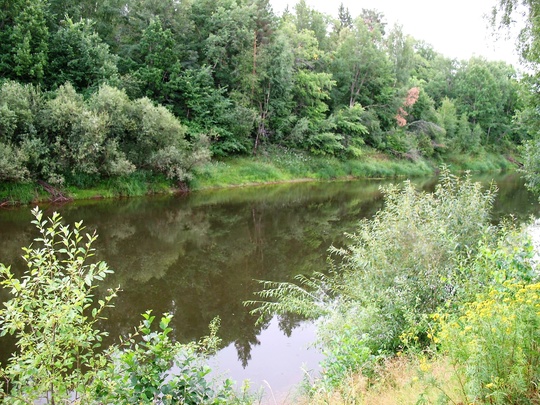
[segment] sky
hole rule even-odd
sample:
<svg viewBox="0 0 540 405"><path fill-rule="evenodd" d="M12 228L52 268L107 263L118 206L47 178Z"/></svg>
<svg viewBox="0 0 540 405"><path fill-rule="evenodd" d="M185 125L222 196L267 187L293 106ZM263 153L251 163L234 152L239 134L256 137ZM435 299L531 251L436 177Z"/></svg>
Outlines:
<svg viewBox="0 0 540 405"><path fill-rule="evenodd" d="M493 32L484 16L490 13L493 6L498 0L405 0L342 0L345 7L348 8L353 18L359 15L363 8L376 10L383 13L390 29L396 22L402 25L404 33L411 35L415 38L431 44L437 52L441 53L447 57L467 60L472 56L483 56L490 60L502 60L517 65L519 59L514 50L515 46L515 39L506 40L502 39L497 41ZM305 0L309 6L323 13L337 16L337 10L341 1L323 0ZM297 0L269 0L275 12L280 15L288 4L291 12Z"/></svg>

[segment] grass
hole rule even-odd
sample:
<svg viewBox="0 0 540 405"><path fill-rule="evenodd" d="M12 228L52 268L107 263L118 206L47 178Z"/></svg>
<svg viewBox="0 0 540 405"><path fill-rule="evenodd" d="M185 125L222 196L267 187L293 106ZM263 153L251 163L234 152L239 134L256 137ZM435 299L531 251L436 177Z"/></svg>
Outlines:
<svg viewBox="0 0 540 405"><path fill-rule="evenodd" d="M82 177L67 179L73 182L64 187L59 187L60 191L67 197L77 200L125 197L133 197L151 194L160 194L171 193L174 189L174 184L163 176L152 174L148 172L138 172L130 175L117 178L94 181ZM28 204L41 201L48 201L51 197L39 184L31 183L0 183L0 205L7 205Z"/></svg>
<svg viewBox="0 0 540 405"><path fill-rule="evenodd" d="M368 151L363 159L349 160L341 160L334 157L309 155L309 153L279 148L266 148L260 155L253 157L239 157L210 162L203 166L196 169L194 179L190 185L193 190L212 188L216 188L264 183L284 182L296 180L329 180L347 178L375 178L428 176L434 173L436 167L423 160L415 162L403 160L392 159L380 154Z"/></svg>
<svg viewBox="0 0 540 405"><path fill-rule="evenodd" d="M366 148L361 158L344 160L329 156L313 155L306 152L277 147L267 147L260 151L259 156L235 157L212 161L194 169L194 176L189 185L191 190L196 190L309 180L313 181L355 178L386 178L430 176L434 174L441 162L430 161L421 159L414 161L394 158L371 149ZM84 199L130 197L161 193L164 194L174 192L175 186L173 182L162 176L143 171L119 178L102 180L82 175L68 177L66 181L67 185L62 191L72 198L79 200ZM485 153L474 157L461 155L448 156L444 162L456 171L486 172L511 169L514 165L502 156L491 153ZM0 204L27 204L37 201L47 201L49 197L40 186L32 183L24 183L18 184L6 183L0 185Z"/></svg>
<svg viewBox="0 0 540 405"><path fill-rule="evenodd" d="M338 389L330 391L320 391L310 396L302 395L289 401L290 404L307 405L334 405L341 404L382 405L406 405L448 403L463 403L462 387L451 364L446 357L435 358L398 356L387 360L381 367L377 380L372 381L361 375L357 374L351 375Z"/></svg>
<svg viewBox="0 0 540 405"><path fill-rule="evenodd" d="M46 194L41 187L33 183L0 183L0 204L12 205L17 204L29 204L34 201L46 198Z"/></svg>
<svg viewBox="0 0 540 405"><path fill-rule="evenodd" d="M365 149L364 154L361 158L355 159L343 160L327 156L315 156L305 152L275 147L263 149L258 156L250 157L237 157L213 161L196 169L194 173L194 179L190 184L191 189L195 190L256 184L284 182L296 180L328 180L350 178L384 178L429 176L434 174L443 161L430 161L422 159L415 161L393 158L370 149ZM488 172L510 170L515 166L507 160L503 156L491 153L485 153L475 156L453 155L444 160L455 171Z"/></svg>
<svg viewBox="0 0 540 405"><path fill-rule="evenodd" d="M140 171L127 176L103 180L91 187L87 187L81 188L74 186L67 187L68 194L75 199L109 198L118 197L133 197L154 194L171 192L173 188L173 183L162 176L152 174L148 172Z"/></svg>
<svg viewBox="0 0 540 405"><path fill-rule="evenodd" d="M512 163L503 156L499 154L486 152L476 156L464 155L450 155L445 160L446 163L453 166L457 170L463 171L468 170L474 172L487 172L499 170L510 170L515 168L515 164Z"/></svg>

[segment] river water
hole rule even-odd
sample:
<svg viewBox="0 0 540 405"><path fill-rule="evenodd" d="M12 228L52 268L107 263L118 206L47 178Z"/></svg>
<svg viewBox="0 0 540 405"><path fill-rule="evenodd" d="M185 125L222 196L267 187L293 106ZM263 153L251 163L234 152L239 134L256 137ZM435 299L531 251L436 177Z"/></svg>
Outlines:
<svg viewBox="0 0 540 405"><path fill-rule="evenodd" d="M110 331L111 340L132 330L140 321L140 314L151 308L156 313L171 312L174 316L172 323L175 338L186 343L208 333L208 325L215 316L221 317L222 348L212 360L213 367L238 381L250 378L252 387L262 386L281 398L311 370L316 370L321 356L310 344L315 336L314 326L293 315L270 318L259 324L243 301L255 299L254 292L262 289L257 280L291 281L298 274L309 274L326 269L327 250L330 245L341 246L347 243L345 233L354 232L361 218L372 216L382 205L379 185L389 182L371 181L339 181L326 183L301 183L198 192L183 196L167 196L101 201L81 201L59 206L42 205L46 215L59 210L67 224L83 219L88 232L97 231L99 238L95 245L98 259L106 261L116 273L107 278L103 288L120 286L122 290L103 327ZM36 235L29 207L0 210L0 262L22 269L21 247L28 245ZM535 197L526 191L518 174L481 176L478 180L488 184L493 179L500 188L494 210L494 220L512 213L522 221L533 215L538 217L540 208ZM0 337L0 362L5 362L13 348L12 340ZM421 188L432 189L437 179L421 179L414 182Z"/></svg>

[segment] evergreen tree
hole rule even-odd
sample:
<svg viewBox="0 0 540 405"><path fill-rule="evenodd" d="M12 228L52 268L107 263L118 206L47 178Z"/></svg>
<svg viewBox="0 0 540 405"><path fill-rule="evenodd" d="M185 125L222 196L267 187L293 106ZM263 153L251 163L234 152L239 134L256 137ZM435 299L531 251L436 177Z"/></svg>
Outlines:
<svg viewBox="0 0 540 405"><path fill-rule="evenodd" d="M342 30L340 29L347 28L351 28L353 24L353 20L349 11L349 9L344 7L343 3L340 3L340 5L338 9L338 19L339 21L338 32Z"/></svg>
<svg viewBox="0 0 540 405"><path fill-rule="evenodd" d="M49 88L55 88L67 82L71 83L76 90L87 92L97 89L100 84L115 80L117 73L117 57L109 52L109 48L94 30L93 23L89 20L81 20L75 23L68 17L62 25L52 36L50 46L50 62L47 74L46 82Z"/></svg>

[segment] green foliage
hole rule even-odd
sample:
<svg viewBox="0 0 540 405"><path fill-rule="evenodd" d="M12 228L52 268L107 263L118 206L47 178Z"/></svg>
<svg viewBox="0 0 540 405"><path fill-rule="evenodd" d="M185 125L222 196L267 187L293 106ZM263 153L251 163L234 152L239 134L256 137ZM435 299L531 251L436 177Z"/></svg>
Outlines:
<svg viewBox="0 0 540 405"><path fill-rule="evenodd" d="M441 125L446 131L446 138L453 144L456 138L458 125L457 110L455 106L453 101L445 97L437 111L438 115L438 119Z"/></svg>
<svg viewBox="0 0 540 405"><path fill-rule="evenodd" d="M99 173L101 156L106 137L106 116L87 110L83 97L69 84L60 87L55 98L47 103L47 117L45 123L52 148L52 153L58 166L59 173L64 173L70 171L90 174Z"/></svg>
<svg viewBox="0 0 540 405"><path fill-rule="evenodd" d="M35 137L38 129L38 113L43 107L43 102L41 93L31 85L24 85L20 83L8 80L2 83L0 90L0 139L14 142L18 144L28 138Z"/></svg>
<svg viewBox="0 0 540 405"><path fill-rule="evenodd" d="M27 158L23 151L15 149L9 144L0 143L0 181L8 181L21 182L27 180L29 173L25 166Z"/></svg>
<svg viewBox="0 0 540 405"><path fill-rule="evenodd" d="M433 168L422 159L415 162L401 160L381 159L376 156L370 156L374 151L367 149L362 151L363 159L316 155L300 150L265 146L259 156L230 159L199 165L193 172L194 176L189 185L194 189L199 189L246 184L289 181L295 179L305 179L328 180L347 177L364 178L398 177L403 176L425 176L433 173Z"/></svg>
<svg viewBox="0 0 540 405"><path fill-rule="evenodd" d="M361 331L356 330L354 326L347 324L335 332L331 340L326 341L323 351L324 358L321 363L321 367L323 371L320 382L312 387L319 391L321 383L324 390L329 391L342 385L344 381L355 373L362 372L362 374L369 377L373 376L375 367L382 356L374 355L370 349L362 339Z"/></svg>
<svg viewBox="0 0 540 405"><path fill-rule="evenodd" d="M101 84L113 81L117 73L117 57L109 52L109 46L103 42L96 32L90 20L82 20L78 22L74 22L68 17L50 39L50 61L46 84L53 89L68 82L78 91L82 91L88 93L97 89Z"/></svg>
<svg viewBox="0 0 540 405"><path fill-rule="evenodd" d="M386 39L386 44L388 51L389 57L392 63L397 86L398 87L407 86L413 69L414 59L414 50L413 46L414 42L413 38L405 34L401 26L395 25Z"/></svg>
<svg viewBox="0 0 540 405"><path fill-rule="evenodd" d="M540 139L534 139L525 142L522 148L523 164L523 170L527 181L526 186L535 193L540 194L540 176L538 175L540 172Z"/></svg>
<svg viewBox="0 0 540 405"><path fill-rule="evenodd" d="M43 179L51 183L62 184L65 179L75 179L81 176L91 178L96 182L104 178L126 176L137 170L149 170L166 175L170 180L185 181L189 179L193 167L209 159L209 146L205 135L192 135L190 142L186 138L186 129L172 113L163 106L156 106L151 100L144 98L131 101L123 91L103 84L89 99L85 99L69 82L59 87L55 94L44 102L42 95L33 88L8 81L3 84L0 90L2 101L0 105L0 134L2 175L5 180L21 181L29 177Z"/></svg>
<svg viewBox="0 0 540 405"><path fill-rule="evenodd" d="M470 141L472 132L471 131L471 127L467 115L464 113L462 113L458 122L458 127L456 137L456 145L459 151L464 152L468 151Z"/></svg>
<svg viewBox="0 0 540 405"><path fill-rule="evenodd" d="M104 262L89 264L85 262L95 254L91 246L96 237L91 235L83 236L81 222L72 228L62 225L60 216L56 214L49 220L45 220L37 207L33 212L35 218L33 222L41 236L35 240L40 247L25 248L23 257L27 265L27 272L18 280L8 267L0 266L3 287L8 289L13 297L5 303L0 313L1 335L14 334L17 338L18 353L1 370L2 378L8 382L8 391L3 393L3 398L13 403L33 402L41 398L46 398L52 403L70 398L74 391L77 396L84 394L84 387L91 383L93 372L84 369L93 370L103 366L104 359L96 352L105 333L96 328L96 324L111 301L116 295L116 291L111 291L95 304L92 297L96 281L103 280L110 271Z"/></svg>
<svg viewBox="0 0 540 405"><path fill-rule="evenodd" d="M207 0L172 2L103 0L99 2L60 0L4 0L0 13L0 72L4 80L12 79L32 86L3 82L0 98L0 141L11 156L2 158L7 178L20 180L28 178L63 185L65 178L92 177L98 182L108 178L127 176L138 170L151 170L180 182L191 181L191 167L209 158L209 150L218 157L255 153L263 146L293 147L316 155L363 159L364 144L383 152L418 161L424 158L443 160L453 153L480 155L484 149L503 151L534 135L537 126L536 79L529 74L520 90L513 67L479 58L461 62L444 57L428 45L409 36L398 26L386 31L383 13L366 9L355 19L341 6L338 21L311 8L303 0L279 19L272 11L268 0L245 1ZM421 91L414 105L403 106L403 95L413 85ZM420 121L415 127L400 127L395 118L405 110L409 124ZM323 175L327 178L339 176L342 171L332 170ZM470 128L457 123L465 114ZM504 11L511 14L515 1L500 1L512 6ZM21 168L21 175L15 175L16 167Z"/></svg>
<svg viewBox="0 0 540 405"><path fill-rule="evenodd" d="M210 369L205 363L205 358L200 351L214 351L220 340L215 336L220 325L217 317L210 326L211 335L203 342L184 345L174 343L170 336L172 330L169 325L173 315L165 314L159 319L159 330L154 330L153 325L155 318L150 311L143 315L143 320L136 333L127 337L120 348L115 348L107 354L113 359L104 370L98 371L98 377L92 388L98 393L97 398L108 403L151 403L172 404L180 403L193 405L202 404L224 404L237 402L233 393L231 380L225 381L224 386L216 390L207 379ZM170 372L174 367L174 373Z"/></svg>
<svg viewBox="0 0 540 405"><path fill-rule="evenodd" d="M12 334L17 338L17 350L8 363L0 368L0 375L6 384L0 388L0 397L4 402L13 404L42 403L75 403L93 404L104 403L219 404L248 402L246 398L236 398L230 380L216 388L207 378L209 370L205 363L205 352L215 349L219 341L216 336L218 321L211 323L211 335L200 343L182 344L173 341L169 335L172 330L169 326L172 315L162 315L157 331L153 326L154 316L147 311L140 326L119 345L102 348L100 343L107 333L98 329L98 321L103 318L105 309L110 308L118 290L109 290L104 297L96 297L96 284L112 272L104 262L88 260L96 253L92 246L97 235L83 235L82 221L72 227L62 224L62 218L56 213L46 220L37 208L33 212L35 218L33 222L41 236L35 239L35 246L24 248L27 271L18 279L9 268L0 263L1 284L11 295L0 312L0 335Z"/></svg>
<svg viewBox="0 0 540 405"><path fill-rule="evenodd" d="M497 404L532 404L538 396L540 355L538 351L540 318L538 311L540 304L540 286L537 282L538 276L531 264L532 248L522 247L511 244L509 249L503 246L496 250L483 249L475 260L473 270L485 274L490 283L474 299L454 314L441 316L441 330L436 339L441 344L443 352L449 356L463 388L463 394L467 402Z"/></svg>
<svg viewBox="0 0 540 405"><path fill-rule="evenodd" d="M521 19L526 24L522 28L518 38L517 47L520 52L523 59L531 64L537 70L540 59L540 28L539 23L536 17L540 11L538 3L529 0L525 1L511 0L500 0L493 6L491 20L492 26L496 28L507 28L512 26L515 14L520 15Z"/></svg>
<svg viewBox="0 0 540 405"><path fill-rule="evenodd" d="M332 381L341 379L346 372L359 371L365 367L368 371L374 355L397 352L405 347L425 347L430 345L428 316L442 306L453 302L461 297L463 280L458 259L465 263L478 247L478 241L493 231L489 221L494 189L483 191L478 183L474 183L468 176L461 180L443 169L440 183L433 193L418 192L408 180L401 187L391 186L384 189L385 205L373 218L363 220L356 233L349 235L350 245L342 249L330 248L335 257L329 275L318 274L311 278L299 277L300 285L289 283L265 283L265 289L259 294L264 298L278 301L260 303L255 312L295 312L308 317L322 317L319 321L319 343L328 350L333 361L324 361L327 367L325 377Z"/></svg>
<svg viewBox="0 0 540 405"><path fill-rule="evenodd" d="M356 103L366 107L381 104L386 104L389 100L388 89L393 81L391 66L386 54L379 45L382 39L379 30L375 29L371 30L361 18L357 18L352 29L345 29L341 31L333 62L329 69L337 83L332 95L333 102L338 105L347 105L352 106Z"/></svg>
<svg viewBox="0 0 540 405"><path fill-rule="evenodd" d="M346 301L352 300L358 318L363 313L371 313L365 332L371 337L374 350L381 349L396 350L400 345L399 335L410 326L420 323L423 316L433 312L446 301L453 299L454 286L448 281L455 269L455 257L475 248L476 242L489 228L489 218L493 197L493 189L482 193L480 185L467 178L461 180L443 170L440 183L432 194L418 193L408 181L402 189L394 187L385 190L385 207L371 220L364 221L357 234L351 236L352 244L346 249L333 251L344 259L340 267L340 296ZM379 333L373 333L369 328L374 328Z"/></svg>
<svg viewBox="0 0 540 405"><path fill-rule="evenodd" d="M46 13L47 3L44 1L29 1L27 0L22 2L21 7L13 18L13 25L9 31L10 37L5 45L10 45L11 68L13 72L5 72L7 77L12 77L27 82L35 81L40 84L44 77L47 66L48 58L48 31L46 23Z"/></svg>
<svg viewBox="0 0 540 405"><path fill-rule="evenodd" d="M0 182L0 200L2 204L16 205L17 204L28 204L36 200L38 196L38 192L35 185L30 183L22 183Z"/></svg>
<svg viewBox="0 0 540 405"><path fill-rule="evenodd" d="M363 120L365 111L360 105L355 105L351 107L346 107L341 109L332 115L329 119L332 123L334 128L334 132L340 136L342 144L346 154L353 157L358 157L362 155L361 146L365 144L364 137L368 132L368 128L363 124Z"/></svg>

